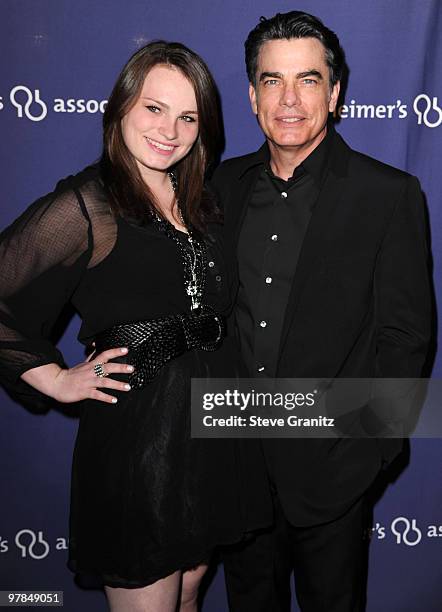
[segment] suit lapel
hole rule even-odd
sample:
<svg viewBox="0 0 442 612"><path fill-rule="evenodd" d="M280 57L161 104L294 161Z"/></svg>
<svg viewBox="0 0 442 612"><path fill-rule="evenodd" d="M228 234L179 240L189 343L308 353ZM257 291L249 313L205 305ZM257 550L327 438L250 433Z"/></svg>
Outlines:
<svg viewBox="0 0 442 612"><path fill-rule="evenodd" d="M235 254L236 253L240 234L242 226L250 199L253 193L254 187L259 175L261 166L257 165L247 170L244 174L240 175L235 186L234 191L231 195L229 207L226 210L226 228L232 240Z"/></svg>

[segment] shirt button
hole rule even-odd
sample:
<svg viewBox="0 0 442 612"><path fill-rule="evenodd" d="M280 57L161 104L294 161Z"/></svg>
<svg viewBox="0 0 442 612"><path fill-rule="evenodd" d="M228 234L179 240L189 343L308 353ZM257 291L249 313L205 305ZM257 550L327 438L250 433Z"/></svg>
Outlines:
<svg viewBox="0 0 442 612"><path fill-rule="evenodd" d="M219 282L221 281L221 276L219 275L218 274L215 278L216 281Z"/></svg>
<svg viewBox="0 0 442 612"><path fill-rule="evenodd" d="M263 320L264 321L260 321L259 325L263 328L265 328L267 326L267 322Z"/></svg>
<svg viewBox="0 0 442 612"><path fill-rule="evenodd" d="M281 197L283 198L287 198L288 196L287 192L283 191L282 193L281 191Z"/></svg>
<svg viewBox="0 0 442 612"><path fill-rule="evenodd" d="M276 241L278 240L278 236L277 234L273 234L271 237L271 240L275 242Z"/></svg>
<svg viewBox="0 0 442 612"><path fill-rule="evenodd" d="M267 284L271 284L272 282L272 277L266 277L265 281L266 283Z"/></svg>
<svg viewBox="0 0 442 612"><path fill-rule="evenodd" d="M258 366L257 369L258 372L263 372L265 370L265 366Z"/></svg>
<svg viewBox="0 0 442 612"><path fill-rule="evenodd" d="M213 261L209 261L208 264L209 267L212 268L213 268L215 264L214 263Z"/></svg>

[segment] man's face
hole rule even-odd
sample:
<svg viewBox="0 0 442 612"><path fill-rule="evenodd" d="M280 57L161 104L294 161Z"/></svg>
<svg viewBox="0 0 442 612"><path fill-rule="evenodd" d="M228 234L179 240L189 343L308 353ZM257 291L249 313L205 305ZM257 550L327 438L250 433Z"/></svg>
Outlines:
<svg viewBox="0 0 442 612"><path fill-rule="evenodd" d="M330 91L329 70L325 58L325 48L316 38L276 40L265 42L259 51L256 81L256 89L251 83L249 91L252 109L257 116L261 127L268 140L270 148L309 154L321 141L325 136L328 113L334 111L339 93L339 82Z"/></svg>

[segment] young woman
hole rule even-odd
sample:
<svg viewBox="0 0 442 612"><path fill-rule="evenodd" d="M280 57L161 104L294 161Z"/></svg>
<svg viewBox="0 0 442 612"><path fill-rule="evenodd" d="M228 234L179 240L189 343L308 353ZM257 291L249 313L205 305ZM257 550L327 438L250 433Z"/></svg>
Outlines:
<svg viewBox="0 0 442 612"><path fill-rule="evenodd" d="M104 146L101 162L59 183L54 192L37 201L1 235L0 344L1 374L5 385L17 392L43 394L61 402L83 402L73 464L70 530L70 568L77 572L95 572L102 576L111 610L121 612L150 611L173 612L180 600L182 612L196 611L197 588L215 545L237 541L250 526L247 503L254 505L253 528L266 524L269 515L266 492L254 492L258 505L245 498L238 453L233 441L190 439L190 377L235 376L236 352L224 338L223 317L231 303L219 240L219 211L203 183L208 164L217 156L220 133L216 88L206 65L197 55L179 43L150 42L130 59L116 82L104 116ZM65 303L72 302L83 320L79 341L96 349L88 360L70 369L47 337ZM252 461L256 472L260 459Z"/></svg>

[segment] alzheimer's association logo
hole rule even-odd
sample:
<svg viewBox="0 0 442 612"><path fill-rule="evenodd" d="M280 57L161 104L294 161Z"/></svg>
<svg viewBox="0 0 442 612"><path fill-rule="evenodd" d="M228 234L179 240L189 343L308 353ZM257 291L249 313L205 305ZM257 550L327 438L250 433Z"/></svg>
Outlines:
<svg viewBox="0 0 442 612"><path fill-rule="evenodd" d="M27 119L34 122L39 122L46 118L49 112L57 113L78 114L84 114L93 115L99 113L104 114L107 103L107 99L84 98L55 98L46 102L41 98L40 89L33 89L21 84L12 88L9 95L10 104L16 109L17 118L22 119ZM0 95L0 111L4 106L2 97Z"/></svg>
<svg viewBox="0 0 442 612"><path fill-rule="evenodd" d="M37 560L45 558L49 554L50 548L48 542L44 539L42 530L37 533L30 529L23 529L16 534L15 541L16 546L21 550L21 555L23 558L30 557Z"/></svg>
<svg viewBox="0 0 442 612"><path fill-rule="evenodd" d="M422 540L422 530L417 526L417 522L414 518L410 521L407 517L399 516L391 523L391 530L396 539L397 544L404 544L411 547L416 545Z"/></svg>
<svg viewBox="0 0 442 612"><path fill-rule="evenodd" d="M419 125L423 124L428 127L433 128L438 127L442 122L442 110L439 106L437 97L430 98L427 94L419 94L414 100L413 105L413 109L417 116Z"/></svg>
<svg viewBox="0 0 442 612"><path fill-rule="evenodd" d="M17 85L10 91L10 99L11 103L17 110L17 115L19 118L23 118L23 114L30 120L36 122L43 120L47 114L47 105L40 97L40 93L39 89L31 90L27 87L23 85Z"/></svg>

